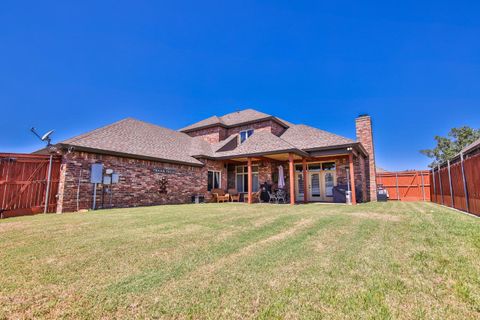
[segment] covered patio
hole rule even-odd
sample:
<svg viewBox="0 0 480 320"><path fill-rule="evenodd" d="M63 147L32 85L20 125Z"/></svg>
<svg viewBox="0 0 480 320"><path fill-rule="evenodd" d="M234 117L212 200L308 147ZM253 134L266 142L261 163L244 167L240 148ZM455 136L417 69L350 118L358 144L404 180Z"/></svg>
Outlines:
<svg viewBox="0 0 480 320"><path fill-rule="evenodd" d="M253 154L246 156L224 159L227 170L227 185L229 190L235 189L247 199L247 203L252 204L254 200L254 194L266 185L276 189L283 189L287 194L288 202L292 205L296 203L323 202L336 202L334 196L334 188L340 185L351 191L351 203L356 205L358 192L356 184L360 186L362 195L366 194L366 183L362 184L358 179L365 175L361 173L360 158L357 152L352 148L343 148L339 153L330 156L327 152L317 151L315 156L302 152L279 152L264 154ZM283 183L281 182L282 174L283 170Z"/></svg>

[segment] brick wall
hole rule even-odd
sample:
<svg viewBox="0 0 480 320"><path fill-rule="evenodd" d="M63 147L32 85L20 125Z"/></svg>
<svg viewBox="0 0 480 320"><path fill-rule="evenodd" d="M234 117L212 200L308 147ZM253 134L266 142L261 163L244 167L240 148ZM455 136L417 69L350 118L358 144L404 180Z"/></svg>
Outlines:
<svg viewBox="0 0 480 320"><path fill-rule="evenodd" d="M80 152L75 152L64 155L62 163L59 190L57 212L69 212L77 210L77 191L79 191L78 209L92 209L93 197L93 186L90 182L90 168L92 163L103 163L105 168L111 169L120 175L120 182L111 186L111 193L105 193L103 197L104 207L110 207L110 203L115 207L130 207L151 205L168 204L190 203L192 194L203 194L209 199L210 195L207 191L207 173L208 169L222 171L222 186L226 186L227 174L222 161L204 160L205 166L200 167L126 158L114 156ZM102 206L102 185L97 185L97 208ZM166 193L160 193L160 181L164 177L167 181ZM154 173L153 168L160 168L173 169L172 173Z"/></svg>
<svg viewBox="0 0 480 320"><path fill-rule="evenodd" d="M271 120L264 120L266 121L261 121L245 125L238 126L231 128L228 129L227 133L227 137L233 134L236 134L243 130L253 129L256 131L268 131L278 136L283 133L285 129L280 125L276 122Z"/></svg>
<svg viewBox="0 0 480 320"><path fill-rule="evenodd" d="M376 172L374 149L373 135L372 128L372 124L370 116L361 116L356 119L356 131L357 141L361 143L366 150L368 154L366 169L367 185L367 198L371 201L377 201Z"/></svg>
<svg viewBox="0 0 480 320"><path fill-rule="evenodd" d="M187 134L193 137L197 137L199 136L203 138L205 140L210 143L217 143L227 138L228 137L227 133L227 129L219 126L215 126L217 127L213 127L201 129L189 132Z"/></svg>
<svg viewBox="0 0 480 320"><path fill-rule="evenodd" d="M231 128L227 129L219 126L201 129L189 132L187 134L193 137L201 136L201 137L210 143L216 143L225 139L234 134L238 134L241 130L253 129L257 131L269 131L275 135L280 136L286 129L275 121L271 120L266 120L244 125L238 126Z"/></svg>

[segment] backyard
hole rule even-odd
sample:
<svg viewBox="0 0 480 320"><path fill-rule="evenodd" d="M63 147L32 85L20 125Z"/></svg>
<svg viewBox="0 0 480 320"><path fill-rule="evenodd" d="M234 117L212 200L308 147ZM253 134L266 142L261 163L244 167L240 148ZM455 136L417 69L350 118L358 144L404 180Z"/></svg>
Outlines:
<svg viewBox="0 0 480 320"><path fill-rule="evenodd" d="M311 204L294 206L282 205L209 204L148 207L56 215L41 215L0 220L0 318L270 318L390 318L411 319L480 318L480 220L431 203L390 202L365 204L356 206Z"/></svg>

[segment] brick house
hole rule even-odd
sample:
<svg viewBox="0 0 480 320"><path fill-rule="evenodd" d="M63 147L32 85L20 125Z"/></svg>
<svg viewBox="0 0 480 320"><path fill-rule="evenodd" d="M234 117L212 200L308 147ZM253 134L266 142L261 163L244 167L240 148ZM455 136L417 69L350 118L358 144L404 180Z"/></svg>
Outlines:
<svg viewBox="0 0 480 320"><path fill-rule="evenodd" d="M109 185L96 184L96 207L126 207L163 204L190 203L193 195L203 195L208 200L211 196L210 191L214 188L235 189L242 194L255 193L264 182L270 185L278 183L280 166L285 174L285 188L292 204L316 201L333 202L335 189L348 184L353 193L352 203L376 200L375 163L371 121L370 116L361 116L356 119L357 141L305 125L296 125L276 117L251 109L247 109L219 117L213 116L177 131L129 118L64 141L55 146L63 156L58 197L57 213L92 208L95 185L90 182L91 164L102 163L104 169L119 175L118 183Z"/></svg>

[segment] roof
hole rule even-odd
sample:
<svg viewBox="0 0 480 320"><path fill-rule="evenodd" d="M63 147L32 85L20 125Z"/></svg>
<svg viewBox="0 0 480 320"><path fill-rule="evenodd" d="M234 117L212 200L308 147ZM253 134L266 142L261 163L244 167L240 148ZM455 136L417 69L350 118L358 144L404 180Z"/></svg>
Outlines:
<svg viewBox="0 0 480 320"><path fill-rule="evenodd" d="M195 165L202 165L202 162L191 156L194 152L194 149L204 150L204 153L208 153L210 148L197 139L191 137L186 134L131 118L128 118L123 120L61 142L60 144L72 146L82 149L90 149L107 151L121 154L138 156Z"/></svg>
<svg viewBox="0 0 480 320"><path fill-rule="evenodd" d="M280 137L273 134L269 131L256 130L252 136L242 143L238 143L238 134L232 135L220 142L212 144L206 141L201 137L192 137L185 133L173 130L131 118L128 118L64 141L58 145L66 147L73 146L76 150L117 155L128 157L201 166L203 162L198 159L205 158L220 159L291 152L308 157L307 151L357 145L362 148L359 143L347 138L305 125L295 125L282 120L287 129ZM271 115L249 109L218 117L211 117L199 122L205 125L220 121L226 125L257 119L273 119Z"/></svg>
<svg viewBox="0 0 480 320"><path fill-rule="evenodd" d="M271 154L288 151L293 152L300 154L306 154L295 146L287 142L281 138L276 136L268 131L256 131L255 133L242 143L232 150L226 151L219 151L215 152L215 157L224 158L222 157L243 156L261 154ZM235 137L239 137L236 134Z"/></svg>
<svg viewBox="0 0 480 320"><path fill-rule="evenodd" d="M480 139L479 139L475 141L461 150L461 153L467 153L472 150L480 146Z"/></svg>
<svg viewBox="0 0 480 320"><path fill-rule="evenodd" d="M287 127L292 124L287 122L268 114L252 109L246 109L227 114L220 117L214 116L205 119L183 128L178 131L185 132L194 130L218 125L224 127L230 127L246 123L254 122L255 121L271 119L277 121L285 127Z"/></svg>
<svg viewBox="0 0 480 320"><path fill-rule="evenodd" d="M281 136L282 139L300 149L308 150L333 146L345 145L355 143L352 139L350 139L331 133L312 127L305 125L293 125L286 130Z"/></svg>

